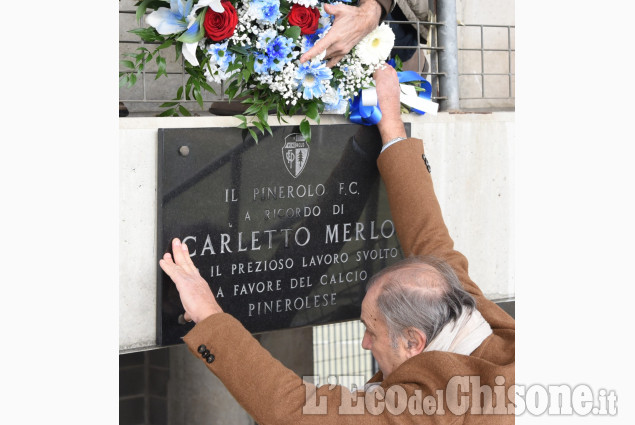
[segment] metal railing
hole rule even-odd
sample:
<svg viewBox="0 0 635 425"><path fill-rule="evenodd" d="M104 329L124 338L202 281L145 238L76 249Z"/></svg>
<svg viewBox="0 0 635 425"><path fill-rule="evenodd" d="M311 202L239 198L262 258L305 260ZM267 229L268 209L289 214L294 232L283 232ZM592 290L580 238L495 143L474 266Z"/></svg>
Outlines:
<svg viewBox="0 0 635 425"><path fill-rule="evenodd" d="M360 320L323 325L313 327L313 352L314 374L320 377L320 384L326 383L328 378L334 376L350 376L352 381L343 384L347 386L354 384L361 388L374 374L377 370L371 352L362 348L361 344L364 333L364 327Z"/></svg>
<svg viewBox="0 0 635 425"><path fill-rule="evenodd" d="M481 89L480 96L471 96L467 94L461 97L462 100L483 99L514 99L514 61L515 49L513 43L512 35L515 30L515 26L466 24L461 26L467 28L475 28L479 30L480 40L480 46L472 48L466 47L460 47L458 52L478 52L480 55L480 68L479 72L459 72L459 77L464 76L479 76L481 79ZM486 92L486 85L484 81L487 76L503 76L507 78L507 91L506 95L488 95ZM502 52L506 58L506 63L507 70L504 72L486 72L486 54L489 52ZM485 47L485 30L500 29L506 33L506 46L503 48L489 47Z"/></svg>

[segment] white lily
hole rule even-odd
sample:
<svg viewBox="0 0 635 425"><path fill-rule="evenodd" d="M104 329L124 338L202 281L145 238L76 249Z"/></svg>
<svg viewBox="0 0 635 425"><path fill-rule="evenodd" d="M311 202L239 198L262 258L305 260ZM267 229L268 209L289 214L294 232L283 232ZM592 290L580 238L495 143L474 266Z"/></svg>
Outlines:
<svg viewBox="0 0 635 425"><path fill-rule="evenodd" d="M164 8L160 8L148 15L145 20L147 24L155 28L159 34L165 35L177 33L186 30L178 39L183 42L183 47L182 52L185 59L190 63L195 66L199 65L196 55L196 49L199 41L202 37L201 30L201 20L195 14L200 8L209 7L217 13L223 13L224 9L221 4L221 0L201 0L192 8L192 0L185 2L182 0L170 0L170 9Z"/></svg>
<svg viewBox="0 0 635 425"><path fill-rule="evenodd" d="M224 12L224 8L221 4L221 0L200 0L194 8L194 12L200 8L209 6L211 9L218 13L222 13Z"/></svg>

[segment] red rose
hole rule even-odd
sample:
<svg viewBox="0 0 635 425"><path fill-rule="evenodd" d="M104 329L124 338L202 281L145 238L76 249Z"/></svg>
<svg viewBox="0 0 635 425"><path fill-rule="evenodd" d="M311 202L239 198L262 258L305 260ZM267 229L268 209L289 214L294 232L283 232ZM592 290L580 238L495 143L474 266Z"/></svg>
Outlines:
<svg viewBox="0 0 635 425"><path fill-rule="evenodd" d="M318 8L309 8L297 4L293 4L288 17L289 24L300 27L302 35L308 35L313 34L317 31L320 15Z"/></svg>
<svg viewBox="0 0 635 425"><path fill-rule="evenodd" d="M230 1L226 0L221 2L224 9L224 13L217 13L208 7L203 24L207 37L214 41L222 41L232 36L238 21L237 13Z"/></svg>

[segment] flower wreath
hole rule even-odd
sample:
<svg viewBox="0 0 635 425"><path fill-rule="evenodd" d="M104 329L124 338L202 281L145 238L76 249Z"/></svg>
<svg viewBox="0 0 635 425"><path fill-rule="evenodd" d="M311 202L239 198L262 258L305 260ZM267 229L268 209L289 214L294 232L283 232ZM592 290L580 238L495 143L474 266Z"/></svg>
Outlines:
<svg viewBox="0 0 635 425"><path fill-rule="evenodd" d="M210 83L228 82L225 92L230 101L240 94L243 103L249 105L243 115L236 115L241 121L239 128L248 129L254 139L258 140L254 127L263 133L272 131L266 120L270 110L275 110L279 123L286 116L305 114L299 128L305 138L310 142L310 127L307 117L319 123L320 114L326 112L348 115L352 101L363 89L374 86L372 75L377 67L385 63L394 44L395 35L387 24L381 24L363 39L332 68L328 68L323 54L301 65L299 57L330 31L334 17L324 12L323 3L342 3L331 0L151 0L136 2L138 22L144 16L149 27L131 30L146 42L159 45L152 51L143 46L128 55L135 60L123 60L122 64L131 70L120 74L120 84L132 86L140 75L145 64L154 59L158 66L156 78L166 74L166 61L161 52L172 45L176 48L176 58L183 54L185 71L189 76L185 86L179 88L173 101L161 105L165 110L159 116L192 115L180 102L195 99L203 109L201 89L216 94ZM154 10L146 15L148 9Z"/></svg>

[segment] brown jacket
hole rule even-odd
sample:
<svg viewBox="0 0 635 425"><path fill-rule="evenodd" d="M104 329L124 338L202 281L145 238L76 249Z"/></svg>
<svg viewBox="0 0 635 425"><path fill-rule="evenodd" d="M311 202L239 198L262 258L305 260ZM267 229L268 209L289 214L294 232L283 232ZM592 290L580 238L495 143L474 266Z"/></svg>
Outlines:
<svg viewBox="0 0 635 425"><path fill-rule="evenodd" d="M423 159L423 143L417 139L408 139L393 145L379 156L378 165L386 186L393 219L404 254L434 255L445 260L453 267L464 286L476 299L478 309L491 326L493 333L469 356L443 352L424 352L406 361L381 383L386 395L386 402L359 391L352 395L347 388L324 385L318 388L306 383L269 354L236 319L227 314L216 314L197 324L184 338L191 352L200 358L197 348L204 344L215 357L213 363L206 363L207 367L216 374L236 399L252 416L258 424L378 424L426 423L445 424L514 424L513 408L515 375L515 321L494 303L486 299L479 288L469 277L467 259L455 251L434 192L431 178ZM317 405L313 412L326 412L314 414L302 413L306 405ZM381 371L371 381L382 381ZM471 402L484 399L486 407L480 412L481 401ZM342 404L358 407L341 409ZM382 413L372 412L374 405ZM398 397L401 392L408 398Z"/></svg>

